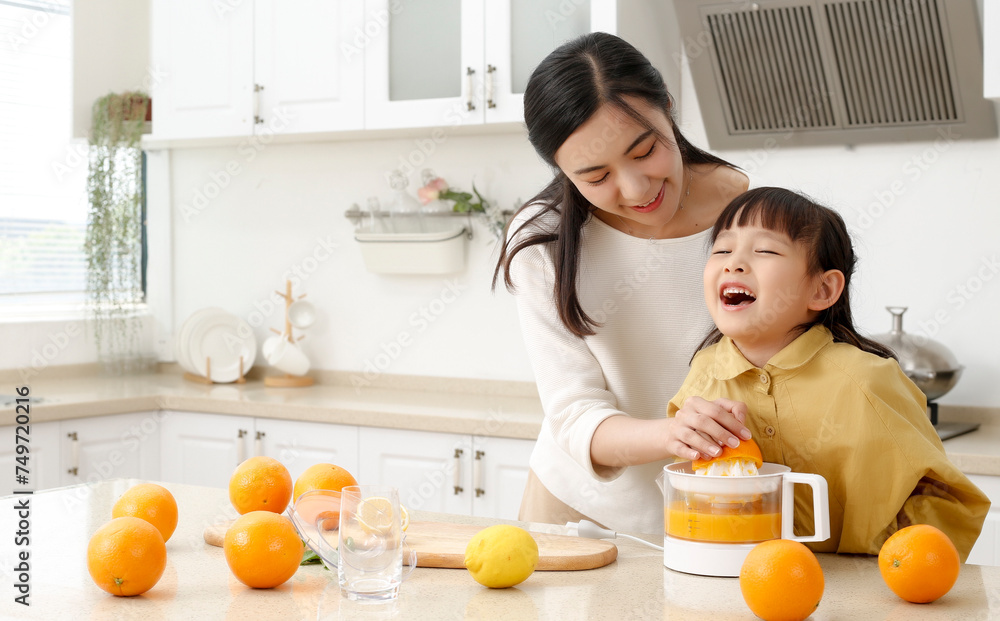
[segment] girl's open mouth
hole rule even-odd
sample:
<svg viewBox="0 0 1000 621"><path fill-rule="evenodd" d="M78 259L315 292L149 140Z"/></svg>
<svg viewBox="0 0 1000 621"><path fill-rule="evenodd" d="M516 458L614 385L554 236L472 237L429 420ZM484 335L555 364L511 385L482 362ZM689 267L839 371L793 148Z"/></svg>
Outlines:
<svg viewBox="0 0 1000 621"><path fill-rule="evenodd" d="M647 204L635 206L631 206L630 209L640 213L648 213L658 208L662 203L665 190L665 183L663 183L656 197Z"/></svg>
<svg viewBox="0 0 1000 621"><path fill-rule="evenodd" d="M721 289L720 299L726 308L736 308L748 306L756 301L756 297L754 293L744 286L724 285Z"/></svg>

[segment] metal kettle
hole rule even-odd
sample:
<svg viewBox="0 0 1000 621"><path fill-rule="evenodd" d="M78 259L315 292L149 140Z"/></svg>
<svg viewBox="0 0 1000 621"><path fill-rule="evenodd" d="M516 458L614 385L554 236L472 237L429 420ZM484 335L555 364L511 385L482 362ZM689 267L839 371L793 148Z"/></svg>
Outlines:
<svg viewBox="0 0 1000 621"><path fill-rule="evenodd" d="M902 370L917 386L925 395L928 403L942 396L952 389L958 381L964 368L956 359L947 347L926 337L909 335L902 331L902 317L907 308L890 306L885 308L893 315L891 332L883 334L873 335L873 339L887 346L895 352Z"/></svg>

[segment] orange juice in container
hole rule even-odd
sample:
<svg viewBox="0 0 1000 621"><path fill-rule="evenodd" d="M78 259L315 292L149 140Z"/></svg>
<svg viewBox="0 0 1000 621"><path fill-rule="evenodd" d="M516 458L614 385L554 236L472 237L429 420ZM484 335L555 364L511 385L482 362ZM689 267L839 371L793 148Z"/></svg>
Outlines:
<svg viewBox="0 0 1000 621"><path fill-rule="evenodd" d="M693 574L736 577L748 552L760 541L781 538L802 541L823 541L829 537L829 513L827 483L821 475L793 473L788 466L763 462L759 449L753 441L744 441L738 449L725 448L715 459L683 462L667 465L659 482L664 493L664 563L667 568ZM793 532L794 484L808 484L813 490L814 535L796 537Z"/></svg>

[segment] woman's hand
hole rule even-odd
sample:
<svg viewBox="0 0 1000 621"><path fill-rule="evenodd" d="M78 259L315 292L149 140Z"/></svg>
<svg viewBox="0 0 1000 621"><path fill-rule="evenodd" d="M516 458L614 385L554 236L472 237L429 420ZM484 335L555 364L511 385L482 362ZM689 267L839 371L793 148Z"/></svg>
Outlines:
<svg viewBox="0 0 1000 621"><path fill-rule="evenodd" d="M718 455L721 451L721 446L728 445L734 448L739 445L739 438L750 439L751 434L744 424L748 413L747 407L744 403L721 398L711 402L699 397L688 397L673 418L667 419L670 423L667 442L667 449L682 459L709 459Z"/></svg>

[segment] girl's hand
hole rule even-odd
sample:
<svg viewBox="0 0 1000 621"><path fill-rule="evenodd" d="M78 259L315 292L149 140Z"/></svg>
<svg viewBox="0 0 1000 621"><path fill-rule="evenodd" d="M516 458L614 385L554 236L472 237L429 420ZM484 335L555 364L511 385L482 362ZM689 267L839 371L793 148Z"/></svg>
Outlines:
<svg viewBox="0 0 1000 621"><path fill-rule="evenodd" d="M749 439L751 434L744 424L749 410L744 403L721 398L711 402L698 397L688 397L670 421L671 425L668 434L667 449L683 459L709 459L718 455L721 451L721 446L728 445L734 448L739 445L739 438Z"/></svg>

